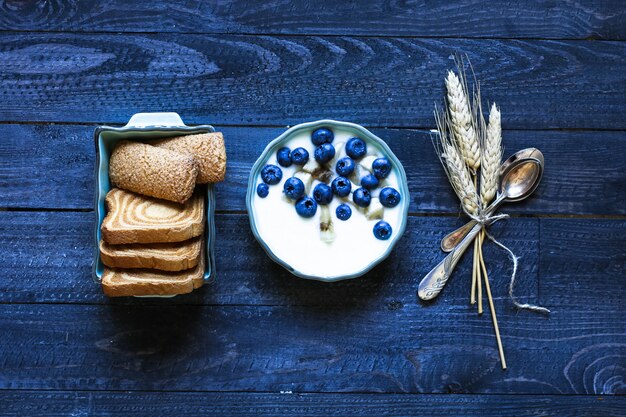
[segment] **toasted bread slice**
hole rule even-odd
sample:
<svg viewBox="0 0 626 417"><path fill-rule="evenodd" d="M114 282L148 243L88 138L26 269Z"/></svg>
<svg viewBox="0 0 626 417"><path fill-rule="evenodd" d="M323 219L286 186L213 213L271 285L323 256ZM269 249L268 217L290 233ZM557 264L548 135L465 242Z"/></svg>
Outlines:
<svg viewBox="0 0 626 417"><path fill-rule="evenodd" d="M103 291L108 297L129 296L164 295L175 295L188 293L203 285L203 279L205 268L205 255L203 250L201 250L198 263L194 268L176 272L171 272L146 269L117 269L105 268L102 278L102 285Z"/></svg>
<svg viewBox="0 0 626 417"><path fill-rule="evenodd" d="M204 230L204 221L205 217L204 200L200 190L196 191L185 205L147 197L120 189L112 189L107 195L105 200L108 212L101 225L102 237L107 244L150 243L181 242L201 235Z"/></svg>
<svg viewBox="0 0 626 417"><path fill-rule="evenodd" d="M120 141L113 150L109 163L109 178L117 187L150 196L180 203L184 203L192 196L198 173L197 161L189 154L183 154L163 148L159 148L140 142Z"/></svg>
<svg viewBox="0 0 626 417"><path fill-rule="evenodd" d="M197 163L199 169L196 181L198 184L219 182L224 179L226 168L226 154L223 136L221 132L214 132L212 133L206 133L182 136L153 141L151 144L157 147L193 156Z"/></svg>
<svg viewBox="0 0 626 417"><path fill-rule="evenodd" d="M179 271L195 267L199 261L200 252L202 243L202 236L182 242L142 244L110 245L101 240L99 245L101 261L107 266L114 268L147 268L168 271Z"/></svg>

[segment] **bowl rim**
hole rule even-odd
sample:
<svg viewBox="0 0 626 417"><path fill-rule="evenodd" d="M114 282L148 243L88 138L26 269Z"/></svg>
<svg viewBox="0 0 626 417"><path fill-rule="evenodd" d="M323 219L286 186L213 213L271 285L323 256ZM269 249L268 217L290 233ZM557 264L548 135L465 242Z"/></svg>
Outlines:
<svg viewBox="0 0 626 417"><path fill-rule="evenodd" d="M390 148L387 143L364 127L354 123L329 119L323 119L315 121L302 123L292 126L268 144L253 165L249 175L246 199L246 207L252 232L256 239L269 257L292 274L300 278L325 282L333 282L357 278L364 275L389 256L406 230L410 200L410 196L406 174L402 164ZM399 228L387 248L381 255L374 259L364 268L354 273L331 277L327 277L307 274L301 272L275 255L259 233L255 221L253 213L252 200L256 191L256 179L259 172L269 158L285 140L300 131L325 126L345 128L355 130L381 147L386 157L390 159L396 168L399 178L399 185L405 198L402 199L402 216Z"/></svg>

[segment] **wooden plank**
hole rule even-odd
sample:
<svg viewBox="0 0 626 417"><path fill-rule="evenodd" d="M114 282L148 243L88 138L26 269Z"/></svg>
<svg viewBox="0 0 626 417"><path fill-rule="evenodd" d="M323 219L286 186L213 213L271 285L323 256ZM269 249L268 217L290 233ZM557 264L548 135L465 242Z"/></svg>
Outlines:
<svg viewBox="0 0 626 417"><path fill-rule="evenodd" d="M504 131L505 155L529 146L536 146L542 150L546 159L546 171L540 187L530 199L525 202L504 206L507 213L535 214L626 214L623 197L626 192L626 133L602 131L582 132L542 131L513 131ZM64 125L33 125L9 124L0 126L0 207L17 208L40 208L93 209L94 184L93 175L94 148L92 138L94 126ZM385 140L402 161L408 176L411 201L410 212L415 213L458 213L459 207L432 147L428 131L373 128L373 132ZM260 128L218 127L224 132L227 142L228 164L226 181L218 186L218 210L245 210L245 196L248 176L253 163L269 141L283 132L285 128Z"/></svg>
<svg viewBox="0 0 626 417"><path fill-rule="evenodd" d="M0 304L1 389L228 391L281 392L463 393L516 394L582 394L607 395L623 393L626 324L623 311L597 304L592 306L574 304L556 311L548 318L511 309L503 300L495 300L509 367L505 372L500 368L491 320L487 315L480 317L465 304L422 306L412 302L396 309L374 304L364 296L360 305L310 306L209 306L171 305L167 300L153 306L125 305Z"/></svg>
<svg viewBox="0 0 626 417"><path fill-rule="evenodd" d="M85 0L78 3L63 2L47 3L41 7L35 2L16 2L4 7L0 16L0 30L150 32L285 34L382 35L398 36L508 38L563 38L626 39L626 19L622 2L615 0L597 2L593 4L560 3L548 4L537 0L514 3L504 0L491 1L488 8L479 0L470 0L432 3L424 2L374 2L363 0L348 2L326 2L313 5L306 0L259 2L245 0L210 2L175 1L157 4L145 0L129 2L114 0L101 1Z"/></svg>
<svg viewBox="0 0 626 417"><path fill-rule="evenodd" d="M550 221L540 221L541 251L539 255L541 272L541 291L550 294L562 294L555 303L564 304L578 303L585 305L596 303L600 300L605 305L626 312L626 301L624 297L623 285L626 278L626 226L620 221L597 221L593 219L578 219L573 223L568 219L554 219Z"/></svg>
<svg viewBox="0 0 626 417"><path fill-rule="evenodd" d="M21 33L4 35L0 40L0 61L4 63L0 75L0 121L107 122L126 122L130 114L139 111L177 111L189 122L206 122L208 117L216 125L284 125L322 118L349 119L371 126L404 127L431 127L433 104L443 99L443 76L453 65L452 57L455 51L467 53L481 81L484 100L497 102L503 109L505 128L527 129L568 128L626 129L626 120L622 115L626 100L622 87L626 82L626 43L616 42L432 39L407 38L243 36L237 35L137 35Z"/></svg>
<svg viewBox="0 0 626 417"><path fill-rule="evenodd" d="M171 301L176 304L330 305L361 304L365 301L392 309L415 302L417 284L420 278L439 262L443 255L438 248L440 238L462 223L460 219L431 217L423 218L410 217L407 232L389 258L363 278L332 284L319 283L295 278L268 258L251 233L247 215L217 215L217 233L216 252L218 281L211 286ZM0 212L0 252L3 256L0 266L0 302L106 303L155 305L153 300L117 299L109 300L101 294L100 286L91 280L91 267L94 254L93 213L35 212ZM524 300L537 303L539 222L535 219L514 219L516 226L502 223L494 232L524 259L520 272L522 277L517 292ZM463 261L439 302L445 304L468 301L470 257ZM500 297L506 294L506 280L511 266L508 260L490 263L493 278L499 277L498 282L494 282L493 293ZM497 256L495 249L486 245L486 256Z"/></svg>
<svg viewBox="0 0 626 417"><path fill-rule="evenodd" d="M406 233L388 260L361 279L332 284L327 284L296 279L267 257L249 231L248 218L244 215L218 215L216 222L218 235L216 252L218 281L213 285L189 295L175 298L172 303L232 305L249 304L274 305L325 305L362 304L363 300L392 308L415 302L416 283L444 256L438 249L439 238L462 223L460 219L431 217L410 217ZM622 220L578 219L540 219L515 218L494 226L494 233L520 257L519 283L515 291L523 301L545 303L548 307L581 303L585 305L601 304L624 311L625 306L621 297L620 277L625 276L626 221ZM94 253L92 213L0 212L0 251L3 255L0 265L0 302L14 302L154 304L154 300L107 300L91 277L91 264ZM510 264L501 251L488 244L485 248L496 297L506 298ZM467 301L470 257L465 258L436 305Z"/></svg>
<svg viewBox="0 0 626 417"><path fill-rule="evenodd" d="M288 415L317 417L340 416L404 417L408 415L414 416L445 417L452 415L462 415L468 417L524 417L540 415L557 415L561 417L618 417L626 414L626 404L623 399L614 396L468 395L422 395L400 394L379 395L369 394L290 394L186 392L117 392L69 391L0 391L0 407L6 415L35 415L43 417L51 416L86 415L97 417L175 415L180 417L202 415L237 417L276 417Z"/></svg>

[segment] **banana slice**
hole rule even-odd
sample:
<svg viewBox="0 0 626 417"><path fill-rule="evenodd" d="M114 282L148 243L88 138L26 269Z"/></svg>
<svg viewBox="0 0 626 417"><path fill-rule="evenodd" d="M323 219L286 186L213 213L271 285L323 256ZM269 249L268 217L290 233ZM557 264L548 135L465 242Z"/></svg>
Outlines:
<svg viewBox="0 0 626 417"><path fill-rule="evenodd" d="M315 170L312 174L313 177L319 181L328 184L330 183L333 177L333 171L329 170L324 167L320 167L319 169Z"/></svg>
<svg viewBox="0 0 626 417"><path fill-rule="evenodd" d="M335 155L331 161L328 164L329 167L334 170L335 167L338 160L341 159L341 151L343 150L344 144L343 142L339 143L335 146Z"/></svg>
<svg viewBox="0 0 626 417"><path fill-rule="evenodd" d="M367 207L365 215L368 220L379 219L383 218L384 211L384 207L380 202L378 198L372 198L369 206Z"/></svg>
<svg viewBox="0 0 626 417"><path fill-rule="evenodd" d="M311 156L308 161L302 168L303 171L308 173L311 174L317 170L321 168L317 161Z"/></svg>
<svg viewBox="0 0 626 417"><path fill-rule="evenodd" d="M353 189L361 187L360 186L361 170L362 170L359 165L360 164L356 164L353 173L349 176L349 180L352 182L353 188Z"/></svg>
<svg viewBox="0 0 626 417"><path fill-rule="evenodd" d="M321 165L314 159L312 158L302 167L302 171L311 174L313 178L325 183L328 184L332 178L333 172L323 165Z"/></svg>
<svg viewBox="0 0 626 417"><path fill-rule="evenodd" d="M334 226L332 221L332 217L328 205L321 205L320 228L320 237L323 242L331 244L335 239L335 235Z"/></svg>
<svg viewBox="0 0 626 417"><path fill-rule="evenodd" d="M373 162L378 158L374 155L369 155L365 157L359 162L360 166L365 169L371 173L373 170L372 171L372 166Z"/></svg>
<svg viewBox="0 0 626 417"><path fill-rule="evenodd" d="M304 171L297 171L293 176L301 180L303 183L305 187L305 193L306 195L310 194L310 191L313 180L313 176L309 173Z"/></svg>

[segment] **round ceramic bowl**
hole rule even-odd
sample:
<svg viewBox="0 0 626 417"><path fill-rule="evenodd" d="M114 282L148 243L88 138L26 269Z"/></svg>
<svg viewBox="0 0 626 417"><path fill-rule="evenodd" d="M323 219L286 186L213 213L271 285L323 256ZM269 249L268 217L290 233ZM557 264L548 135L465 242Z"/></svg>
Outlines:
<svg viewBox="0 0 626 417"><path fill-rule="evenodd" d="M389 255L405 230L410 199L404 168L385 142L360 125L332 120L321 120L294 126L269 143L253 166L249 178L246 201L252 232L269 257L298 277L330 282L362 276ZM382 241L374 238L373 228L377 220L367 219L366 209L360 209L353 205L353 216L346 221L341 221L336 217L335 208L341 201L335 196L336 201L327 206L338 238L328 247L315 240L314 232L320 234L321 205L312 219L305 219L298 216L292 203L283 194L283 183L292 173L292 168L283 168L284 176L279 184L270 186L270 195L262 199L256 192L262 168L269 163L276 164L276 151L282 147L287 146L295 147L308 145L311 161L314 147L310 140L311 133L322 126L334 131L338 155L342 155L347 138L358 137L364 140L370 153L377 157L384 156L392 163L392 172L384 182L397 189L401 196L400 202L396 207L384 210L384 219L392 225L392 233L390 239ZM363 175L369 172L362 170Z"/></svg>

